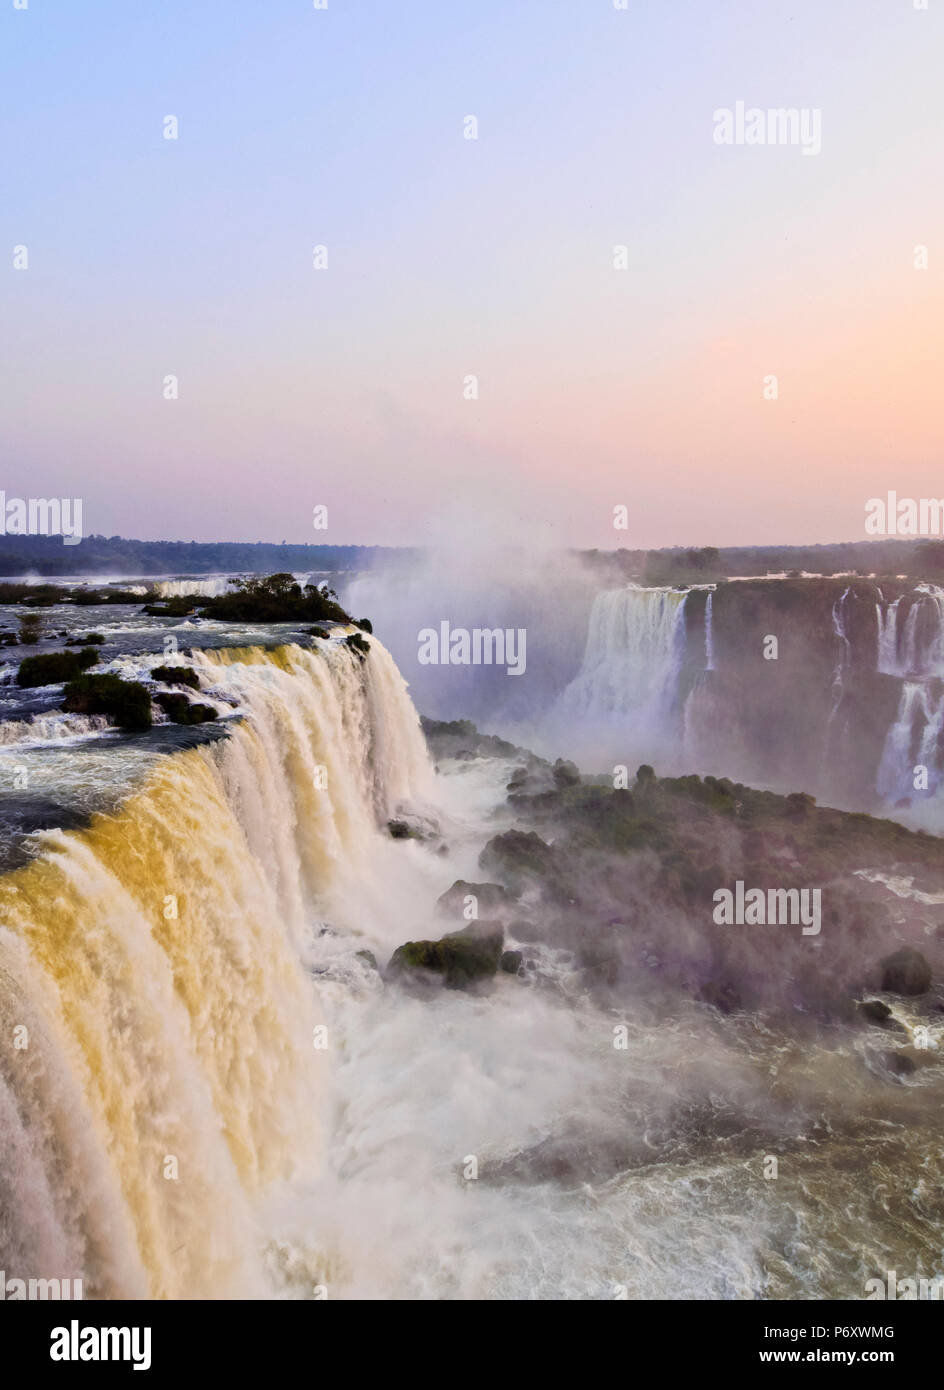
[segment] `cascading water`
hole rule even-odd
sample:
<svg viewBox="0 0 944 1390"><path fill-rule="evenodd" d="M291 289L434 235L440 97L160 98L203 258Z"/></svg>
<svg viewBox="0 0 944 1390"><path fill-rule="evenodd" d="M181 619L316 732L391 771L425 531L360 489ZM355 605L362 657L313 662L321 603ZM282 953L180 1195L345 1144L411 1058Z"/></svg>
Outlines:
<svg viewBox="0 0 944 1390"><path fill-rule="evenodd" d="M715 671L714 639L713 632L713 591L708 591L705 608L705 671Z"/></svg>
<svg viewBox="0 0 944 1390"><path fill-rule="evenodd" d="M852 645L848 634L846 606L852 589L847 588L832 606L832 619L833 631L838 643L839 654L833 676L831 692L831 705L827 723L827 743L829 738L830 728L842 702L844 690L844 676L851 663L852 655Z"/></svg>
<svg viewBox="0 0 944 1390"><path fill-rule="evenodd" d="M154 587L158 596L162 598L170 598L194 595L205 597L215 597L225 594L231 590L231 582L228 576L223 575L199 579L175 579L158 581Z"/></svg>
<svg viewBox="0 0 944 1390"><path fill-rule="evenodd" d="M878 644L878 671L908 679L925 679L944 676L944 588L926 583L917 586L912 596L889 603L880 600L877 607L879 629Z"/></svg>
<svg viewBox="0 0 944 1390"><path fill-rule="evenodd" d="M877 670L882 674L899 675L897 652L897 624L900 599L886 601L880 589L876 609L878 637L877 654Z"/></svg>
<svg viewBox="0 0 944 1390"><path fill-rule="evenodd" d="M377 830L377 820L428 794L430 771L418 719L389 655L375 639L366 661L339 645L194 653L193 663L210 686L237 698L246 716L222 742L159 759L148 779L114 814L97 816L85 831L41 833L34 861L0 878L0 1265L9 1273L84 1279L86 1296L222 1297L259 1295L269 1289L259 1226L259 1200L275 1185L317 1171L326 1055L312 1044L320 1013L302 961L306 943L325 917L343 918L356 894L364 918L383 913L382 894L364 887L365 867L396 847Z"/></svg>
<svg viewBox="0 0 944 1390"><path fill-rule="evenodd" d="M877 606L878 626L877 668L881 673L895 676L903 681L897 712L886 738L877 777L877 793L886 802L905 800L912 803L934 797L941 784L942 754L941 737L944 726L944 690L939 683L944 677L944 590L929 583L918 585L913 594L886 604L881 596Z"/></svg>
<svg viewBox="0 0 944 1390"><path fill-rule="evenodd" d="M591 611L587 641L580 671L558 698L549 722L570 747L578 750L590 744L608 754L647 752L659 757L670 749L678 716L678 684L685 653L685 594L674 590L631 587L598 593Z"/></svg>

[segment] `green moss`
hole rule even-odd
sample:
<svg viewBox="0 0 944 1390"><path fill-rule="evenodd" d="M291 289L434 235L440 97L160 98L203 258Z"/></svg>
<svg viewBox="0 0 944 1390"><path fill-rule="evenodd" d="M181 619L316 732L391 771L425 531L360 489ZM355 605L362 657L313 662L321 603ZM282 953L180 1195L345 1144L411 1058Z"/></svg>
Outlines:
<svg viewBox="0 0 944 1390"><path fill-rule="evenodd" d="M139 730L152 727L151 701L146 687L138 682L126 682L111 673L92 675L82 675L66 684L63 705L64 710L86 714L100 714L112 717L120 728Z"/></svg>
<svg viewBox="0 0 944 1390"><path fill-rule="evenodd" d="M211 706L190 701L185 694L174 692L162 692L155 696L155 701L164 711L172 722L184 725L200 724L217 718L217 713Z"/></svg>
<svg viewBox="0 0 944 1390"><path fill-rule="evenodd" d="M184 684L196 689L200 688L199 676L191 667L163 665L152 669L151 676L154 680L170 684Z"/></svg>
<svg viewBox="0 0 944 1390"><path fill-rule="evenodd" d="M445 988L463 989L495 976L501 962L503 950L503 930L498 923L476 922L458 932L448 934L438 941L410 941L398 948L391 959L388 969L393 976L420 971L442 974Z"/></svg>

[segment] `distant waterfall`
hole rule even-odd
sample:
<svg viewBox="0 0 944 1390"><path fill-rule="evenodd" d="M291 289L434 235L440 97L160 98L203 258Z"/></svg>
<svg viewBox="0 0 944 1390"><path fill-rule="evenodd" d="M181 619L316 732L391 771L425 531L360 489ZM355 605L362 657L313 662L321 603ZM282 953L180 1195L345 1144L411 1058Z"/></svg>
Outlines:
<svg viewBox="0 0 944 1390"><path fill-rule="evenodd" d="M36 860L0 878L0 1263L9 1277L84 1278L86 1296L219 1298L259 1295L266 1287L258 1226L258 1199L276 1181L317 1170L325 1054L312 1046L319 1010L301 959L305 939L325 912L343 911L357 893L367 903L366 868L393 845L378 833L378 821L429 791L431 773L417 717L390 656L375 639L365 661L341 645L197 652L193 662L206 681L237 696L248 714L225 741L160 759L146 783L113 815L96 817L85 831L41 833Z"/></svg>
<svg viewBox="0 0 944 1390"><path fill-rule="evenodd" d="M559 696L550 721L567 748L588 750L587 756L623 754L657 757L674 751L678 709L678 683L685 652L684 594L677 591L631 587L600 593L593 602L583 660L577 675Z"/></svg>
<svg viewBox="0 0 944 1390"><path fill-rule="evenodd" d="M912 595L887 603L880 601L877 606L878 626L878 671L906 679L925 679L944 676L944 590L932 584L920 584Z"/></svg>
<svg viewBox="0 0 944 1390"><path fill-rule="evenodd" d="M933 795L941 783L941 740L944 729L944 691L917 682L904 682L896 718L887 736L878 773L877 788L879 794L884 800L894 801L900 798L915 799L915 768L927 768L927 787L919 789L923 795Z"/></svg>
<svg viewBox="0 0 944 1390"><path fill-rule="evenodd" d="M887 604L882 598L877 606L878 624L878 671L903 680L897 713L887 735L878 772L877 792L884 801L907 799L913 804L936 794L942 781L942 731L944 727L944 694L938 682L944 677L944 590L932 584L920 584L914 592ZM915 786L916 768L926 768L927 786Z"/></svg>
<svg viewBox="0 0 944 1390"><path fill-rule="evenodd" d="M161 598L170 598L193 595L204 597L217 597L230 592L232 587L227 576L216 576L212 578L160 580L154 586L157 596Z"/></svg>
<svg viewBox="0 0 944 1390"><path fill-rule="evenodd" d="M705 671L715 671L714 639L713 632L713 591L709 591L706 599L705 612Z"/></svg>
<svg viewBox="0 0 944 1390"><path fill-rule="evenodd" d="M827 733L840 707L844 691L844 676L851 663L852 655L852 646L847 629L846 605L852 590L847 587L832 608L832 619L833 631L839 645L838 649L839 653L833 676L831 694L831 706L827 724Z"/></svg>

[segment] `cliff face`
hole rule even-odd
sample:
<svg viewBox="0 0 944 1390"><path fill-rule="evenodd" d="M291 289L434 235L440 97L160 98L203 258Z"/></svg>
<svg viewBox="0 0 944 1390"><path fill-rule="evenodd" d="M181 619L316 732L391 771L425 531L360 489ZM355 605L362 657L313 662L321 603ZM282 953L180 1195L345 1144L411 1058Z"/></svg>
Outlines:
<svg viewBox="0 0 944 1390"><path fill-rule="evenodd" d="M940 704L940 678L944 673L944 596L933 587L842 578L722 583L714 592L692 591L685 604L686 640L679 695L684 708L684 747L698 769L808 790L864 806L932 796L940 778L942 748L933 726ZM915 767L923 758L928 768L928 789L915 790Z"/></svg>

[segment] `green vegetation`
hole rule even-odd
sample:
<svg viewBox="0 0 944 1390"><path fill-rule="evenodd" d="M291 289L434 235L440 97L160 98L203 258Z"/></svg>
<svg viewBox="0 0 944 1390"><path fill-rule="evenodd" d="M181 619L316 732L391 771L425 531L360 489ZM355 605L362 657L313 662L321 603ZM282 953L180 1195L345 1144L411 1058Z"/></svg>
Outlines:
<svg viewBox="0 0 944 1390"><path fill-rule="evenodd" d="M83 606L101 605L118 603L131 604L139 602L139 596L124 590L115 589L101 590L57 586L52 584L28 584L5 581L0 583L0 604L18 605L30 608L42 608L70 602Z"/></svg>
<svg viewBox="0 0 944 1390"><path fill-rule="evenodd" d="M364 660L369 653L370 646L363 636L358 633L347 636L344 640L344 644L357 655L359 659Z"/></svg>
<svg viewBox="0 0 944 1390"><path fill-rule="evenodd" d="M132 730L148 729L152 724L151 701L146 687L138 682L126 682L114 674L81 675L66 685L63 709L81 714L100 714L112 717L120 728Z"/></svg>
<svg viewBox="0 0 944 1390"><path fill-rule="evenodd" d="M24 645L34 645L39 642L42 634L42 619L39 613L30 611L19 616L19 642Z"/></svg>
<svg viewBox="0 0 944 1390"><path fill-rule="evenodd" d="M352 620L339 604L336 592L325 585L299 585L291 573L277 573L266 577L258 576L237 580L229 593L213 597L187 595L149 603L143 608L146 613L157 616L185 616L195 611L204 617L227 621L268 623L273 622L331 622L347 624Z"/></svg>
<svg viewBox="0 0 944 1390"><path fill-rule="evenodd" d="M229 573L270 573L280 571L348 571L372 568L387 554L407 561L414 552L387 550L381 547L313 545L282 545L258 542L217 542L145 541L120 537L89 534L76 547L63 547L60 536L8 536L0 539L0 574L15 576L30 572L47 576L85 574L127 576L156 575L195 575Z"/></svg>
<svg viewBox="0 0 944 1390"><path fill-rule="evenodd" d="M84 637L76 636L67 638L65 646L85 646L93 644L99 645L104 643L106 639L102 634L96 633L91 633Z"/></svg>
<svg viewBox="0 0 944 1390"><path fill-rule="evenodd" d="M86 648L78 652L70 652L62 651L29 657L21 663L17 676L17 683L20 687L31 688L62 683L71 680L90 667L96 664L100 656L93 648Z"/></svg>
<svg viewBox="0 0 944 1390"><path fill-rule="evenodd" d="M200 689L199 677L191 667L162 665L152 669L151 675L154 680L169 684L184 684L195 689Z"/></svg>
<svg viewBox="0 0 944 1390"><path fill-rule="evenodd" d="M210 706L202 703L191 702L185 694L168 692L155 695L155 701L164 711L172 722L184 725L199 724L217 719L217 711Z"/></svg>
<svg viewBox="0 0 944 1390"><path fill-rule="evenodd" d="M396 949L387 971L392 976L411 976L415 979L427 972L441 975L443 984L449 989L467 989L495 976L503 956L503 928L499 923L476 922L457 932L448 934L438 941L410 941Z"/></svg>

